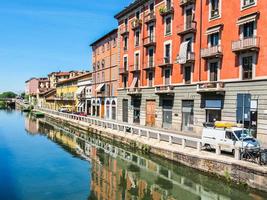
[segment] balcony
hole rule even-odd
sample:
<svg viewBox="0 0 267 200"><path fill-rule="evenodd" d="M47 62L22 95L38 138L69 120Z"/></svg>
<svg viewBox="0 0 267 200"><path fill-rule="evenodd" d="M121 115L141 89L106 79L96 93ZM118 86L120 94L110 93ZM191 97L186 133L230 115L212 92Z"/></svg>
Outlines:
<svg viewBox="0 0 267 200"><path fill-rule="evenodd" d="M251 38L247 38L239 40L232 42L232 51L238 53L238 52L249 51L257 51L259 50L260 38L258 37L249 37Z"/></svg>
<svg viewBox="0 0 267 200"><path fill-rule="evenodd" d="M225 86L224 82L207 82L203 83L198 83L197 86L197 91L198 93L202 93L209 92L207 93L214 92L225 92Z"/></svg>
<svg viewBox="0 0 267 200"><path fill-rule="evenodd" d="M156 16L154 12L152 12L148 13L146 16L145 14L144 22L147 24L151 23L156 21Z"/></svg>
<svg viewBox="0 0 267 200"><path fill-rule="evenodd" d="M188 52L187 55L187 63L191 63L195 61L195 53L193 52Z"/></svg>
<svg viewBox="0 0 267 200"><path fill-rule="evenodd" d="M172 5L168 5L161 7L159 10L161 16L163 17L174 13L174 9Z"/></svg>
<svg viewBox="0 0 267 200"><path fill-rule="evenodd" d="M149 61L144 67L143 70L155 70L155 68L154 61L153 60Z"/></svg>
<svg viewBox="0 0 267 200"><path fill-rule="evenodd" d="M127 95L134 95L132 96L137 95L141 95L142 90L140 89L142 88L128 88L127 91Z"/></svg>
<svg viewBox="0 0 267 200"><path fill-rule="evenodd" d="M156 45L156 41L154 36L152 34L151 36L147 36L149 37L144 38L144 47L149 48L147 47L155 46Z"/></svg>
<svg viewBox="0 0 267 200"><path fill-rule="evenodd" d="M186 22L186 24L183 24L177 27L177 34L182 36L183 35L190 33L192 33L196 32L196 24L197 26L196 22L192 21L190 22Z"/></svg>
<svg viewBox="0 0 267 200"><path fill-rule="evenodd" d="M215 45L217 46L214 46L206 48L201 49L201 57L205 59L213 58L217 58L222 57L222 53L221 46L219 45Z"/></svg>
<svg viewBox="0 0 267 200"><path fill-rule="evenodd" d="M136 29L141 28L142 24L142 20L135 18L131 23L132 29L135 30Z"/></svg>
<svg viewBox="0 0 267 200"><path fill-rule="evenodd" d="M174 87L170 85L165 85L167 86L156 86L155 89L155 93L158 94L173 94L174 92Z"/></svg>
<svg viewBox="0 0 267 200"><path fill-rule="evenodd" d="M122 26L120 29L120 33L122 36L130 34L129 33L129 31L127 26Z"/></svg>
<svg viewBox="0 0 267 200"><path fill-rule="evenodd" d="M121 68L120 67L119 72L120 75L124 75L128 74L128 69L126 68Z"/></svg>
<svg viewBox="0 0 267 200"><path fill-rule="evenodd" d="M173 64L171 59L169 58L171 57L165 57L165 58L158 60L159 65L158 66L162 68L168 67L172 67Z"/></svg>
<svg viewBox="0 0 267 200"><path fill-rule="evenodd" d="M140 67L137 63L137 65L131 65L130 68L130 72L133 73L139 73L140 71Z"/></svg>
<svg viewBox="0 0 267 200"><path fill-rule="evenodd" d="M106 97L110 96L108 91L99 91L101 92L97 92L97 97Z"/></svg>
<svg viewBox="0 0 267 200"><path fill-rule="evenodd" d="M180 0L180 6L183 7L188 5L191 4L195 3L195 0Z"/></svg>

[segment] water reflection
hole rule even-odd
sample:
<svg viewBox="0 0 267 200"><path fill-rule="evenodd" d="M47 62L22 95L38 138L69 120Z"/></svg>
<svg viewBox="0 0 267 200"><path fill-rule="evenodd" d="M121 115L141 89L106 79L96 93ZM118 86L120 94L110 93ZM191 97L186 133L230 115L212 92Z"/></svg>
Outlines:
<svg viewBox="0 0 267 200"><path fill-rule="evenodd" d="M214 177L211 177L184 166L172 163L154 156L142 155L131 150L121 146L114 141L110 141L84 132L80 130L57 124L52 120L48 118L42 119L35 119L31 117L25 117L25 126L28 132L32 134L40 133L45 135L53 141L59 144L67 151L73 155L78 156L91 162L91 173L92 179L91 184L91 194L88 199L93 200L95 199L102 200L148 200L152 199L157 200L171 200L175 199L198 200L210 200L214 199L218 200L239 199L266 199L266 194L261 192L242 189L232 185L228 185L224 182Z"/></svg>

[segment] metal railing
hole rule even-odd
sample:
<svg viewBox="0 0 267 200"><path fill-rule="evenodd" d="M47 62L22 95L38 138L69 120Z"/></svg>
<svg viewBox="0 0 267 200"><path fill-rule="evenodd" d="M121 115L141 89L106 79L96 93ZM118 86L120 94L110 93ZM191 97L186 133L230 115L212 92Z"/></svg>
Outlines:
<svg viewBox="0 0 267 200"><path fill-rule="evenodd" d="M204 58L208 57L217 56L222 53L221 46L219 45L215 45L217 46L214 46L206 48L202 48L201 51L201 57Z"/></svg>
<svg viewBox="0 0 267 200"><path fill-rule="evenodd" d="M128 27L129 26L123 25L120 29L120 33L121 35L125 34L129 32Z"/></svg>
<svg viewBox="0 0 267 200"><path fill-rule="evenodd" d="M232 51L237 51L244 50L252 48L259 48L260 38L258 37L248 37L250 38L245 38L240 40L234 41L232 43Z"/></svg>
<svg viewBox="0 0 267 200"><path fill-rule="evenodd" d="M180 0L180 6L182 6L186 5L190 3L195 3L195 0Z"/></svg>
<svg viewBox="0 0 267 200"><path fill-rule="evenodd" d="M186 22L185 24L180 24L182 25L177 26L177 34L182 34L182 33L190 31L190 30L195 31L196 29L196 22L192 21L188 21L190 22Z"/></svg>
<svg viewBox="0 0 267 200"><path fill-rule="evenodd" d="M210 82L198 83L197 86L197 90L198 92L213 91L223 91L225 86L224 82L218 81L214 82Z"/></svg>
<svg viewBox="0 0 267 200"><path fill-rule="evenodd" d="M144 38L144 46L148 46L154 44L156 42L155 37L154 35L151 35Z"/></svg>
<svg viewBox="0 0 267 200"><path fill-rule="evenodd" d="M153 11L151 12L146 15L145 14L144 21L146 23L148 23L153 21L156 20L156 16L154 12Z"/></svg>
<svg viewBox="0 0 267 200"><path fill-rule="evenodd" d="M171 133L165 131L152 129L128 124L129 123L123 123L115 121L111 121L97 118L98 117L86 116L81 116L76 114L66 113L44 108L36 108L39 110L48 114L49 114L65 118L66 120L70 120L73 122L77 122L77 124L84 123L84 125L88 125L92 126L93 125L99 128L104 128L111 131L114 130L118 132L123 133L126 135L132 135L132 136L136 135L140 137L144 137L148 139L155 139L159 142L167 142L171 145L176 144L180 145L182 149L189 148L196 149L199 153L202 149L202 139ZM235 149L235 159L240 160L240 148L233 145L229 145L229 148ZM216 147L216 154L220 156L222 147L225 147L225 144L218 144Z"/></svg>
<svg viewBox="0 0 267 200"><path fill-rule="evenodd" d="M131 23L132 29L134 29L138 28L142 26L142 20L140 19L135 18Z"/></svg>

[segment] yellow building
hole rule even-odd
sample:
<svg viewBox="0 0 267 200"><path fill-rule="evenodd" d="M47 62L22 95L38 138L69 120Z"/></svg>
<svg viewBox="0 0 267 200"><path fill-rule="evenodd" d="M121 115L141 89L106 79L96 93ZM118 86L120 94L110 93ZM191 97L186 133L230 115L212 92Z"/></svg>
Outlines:
<svg viewBox="0 0 267 200"><path fill-rule="evenodd" d="M79 102L77 97L78 85L78 81L85 80L91 75L90 73L86 73L75 77L69 78L69 79L58 82L56 86L56 93L55 104L56 110L63 109L67 109L71 112L77 112L77 107Z"/></svg>

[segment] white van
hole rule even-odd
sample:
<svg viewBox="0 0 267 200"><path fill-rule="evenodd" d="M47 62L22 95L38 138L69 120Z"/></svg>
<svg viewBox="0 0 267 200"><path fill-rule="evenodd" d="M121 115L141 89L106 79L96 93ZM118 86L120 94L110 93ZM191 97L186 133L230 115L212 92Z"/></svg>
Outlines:
<svg viewBox="0 0 267 200"><path fill-rule="evenodd" d="M217 145L220 145L222 151L233 152L234 154L234 147L244 148L251 149L257 149L261 148L259 143L256 139L251 136L250 132L246 129L236 127L226 128L207 127L203 129L202 136L202 143L204 147L209 148L215 149Z"/></svg>

